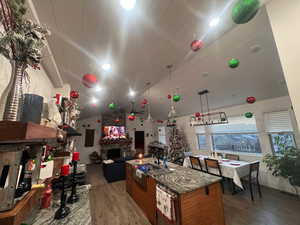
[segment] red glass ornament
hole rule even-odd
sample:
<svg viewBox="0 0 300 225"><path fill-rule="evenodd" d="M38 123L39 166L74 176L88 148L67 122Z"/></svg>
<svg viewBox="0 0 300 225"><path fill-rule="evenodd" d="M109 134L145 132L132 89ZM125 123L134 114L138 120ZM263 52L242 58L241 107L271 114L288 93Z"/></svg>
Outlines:
<svg viewBox="0 0 300 225"><path fill-rule="evenodd" d="M196 40L192 41L191 45L190 45L192 50L195 52L202 48L204 44L203 41L199 40Z"/></svg>
<svg viewBox="0 0 300 225"><path fill-rule="evenodd" d="M172 95L168 94L168 99L171 99L172 97Z"/></svg>
<svg viewBox="0 0 300 225"><path fill-rule="evenodd" d="M136 116L134 115L129 115L128 118L130 121L134 121L136 118Z"/></svg>
<svg viewBox="0 0 300 225"><path fill-rule="evenodd" d="M83 85L89 88L91 88L95 86L95 85L98 81L96 75L92 74L85 74L82 79L82 81Z"/></svg>
<svg viewBox="0 0 300 225"><path fill-rule="evenodd" d="M144 105L148 104L148 100L146 99L145 98L142 102L142 105Z"/></svg>
<svg viewBox="0 0 300 225"><path fill-rule="evenodd" d="M73 155L72 160L75 161L79 161L79 159L80 153L78 152L74 152Z"/></svg>
<svg viewBox="0 0 300 225"><path fill-rule="evenodd" d="M120 121L121 120L117 118L115 121L115 123L119 123Z"/></svg>
<svg viewBox="0 0 300 225"><path fill-rule="evenodd" d="M195 117L200 117L201 116L200 112L196 112L195 115Z"/></svg>
<svg viewBox="0 0 300 225"><path fill-rule="evenodd" d="M248 96L246 101L250 104L252 104L256 102L256 98L252 96L249 97Z"/></svg>
<svg viewBox="0 0 300 225"><path fill-rule="evenodd" d="M79 98L79 92L78 91L74 91L74 90L70 92L70 97L75 99Z"/></svg>
<svg viewBox="0 0 300 225"><path fill-rule="evenodd" d="M62 98L61 94L57 94L55 95L56 101L57 106L58 105L61 104L62 100Z"/></svg>
<svg viewBox="0 0 300 225"><path fill-rule="evenodd" d="M68 176L69 175L69 171L70 167L69 165L63 165L61 168L61 176Z"/></svg>

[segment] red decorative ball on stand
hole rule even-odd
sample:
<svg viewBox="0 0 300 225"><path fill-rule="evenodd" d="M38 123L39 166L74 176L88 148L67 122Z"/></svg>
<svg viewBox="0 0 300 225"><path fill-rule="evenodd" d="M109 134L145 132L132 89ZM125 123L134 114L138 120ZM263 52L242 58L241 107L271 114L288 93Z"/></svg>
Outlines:
<svg viewBox="0 0 300 225"><path fill-rule="evenodd" d="M256 98L252 96L248 97L247 97L246 101L250 104L252 104L256 102Z"/></svg>
<svg viewBox="0 0 300 225"><path fill-rule="evenodd" d="M192 50L195 52L199 50L203 47L204 44L203 41L199 40L195 40L193 41L192 41L191 45L190 45Z"/></svg>
<svg viewBox="0 0 300 225"><path fill-rule="evenodd" d="M195 117L200 117L201 116L200 112L196 112L195 115Z"/></svg>
<svg viewBox="0 0 300 225"><path fill-rule="evenodd" d="M70 92L70 98L76 99L79 98L79 92L74 90Z"/></svg>
<svg viewBox="0 0 300 225"><path fill-rule="evenodd" d="M95 86L98 81L96 75L92 74L85 74L82 79L82 81L83 85L87 87L87 88L91 88Z"/></svg>

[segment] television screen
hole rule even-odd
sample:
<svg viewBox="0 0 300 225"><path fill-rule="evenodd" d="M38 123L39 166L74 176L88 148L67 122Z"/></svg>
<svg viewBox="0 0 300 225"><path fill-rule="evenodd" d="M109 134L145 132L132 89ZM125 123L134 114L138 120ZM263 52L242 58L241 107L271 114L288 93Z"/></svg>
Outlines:
<svg viewBox="0 0 300 225"><path fill-rule="evenodd" d="M104 137L107 138L126 138L125 129L125 127L123 126L105 126L104 129Z"/></svg>

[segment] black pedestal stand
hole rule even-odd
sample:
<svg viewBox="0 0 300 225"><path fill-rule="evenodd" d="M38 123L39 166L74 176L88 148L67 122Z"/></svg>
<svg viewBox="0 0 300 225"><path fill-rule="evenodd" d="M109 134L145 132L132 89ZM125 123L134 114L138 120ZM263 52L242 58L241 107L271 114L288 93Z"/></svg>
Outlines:
<svg viewBox="0 0 300 225"><path fill-rule="evenodd" d="M57 219L62 219L69 215L70 211L70 210L66 205L66 199L67 195L65 193L65 176L62 176L62 188L61 199L61 203L60 208L56 211L55 216L54 218Z"/></svg>
<svg viewBox="0 0 300 225"><path fill-rule="evenodd" d="M71 196L69 197L67 202L71 204L75 203L79 201L79 197L76 193L77 179L76 181L77 167L77 161L74 160L72 161L73 167L72 184L72 189Z"/></svg>

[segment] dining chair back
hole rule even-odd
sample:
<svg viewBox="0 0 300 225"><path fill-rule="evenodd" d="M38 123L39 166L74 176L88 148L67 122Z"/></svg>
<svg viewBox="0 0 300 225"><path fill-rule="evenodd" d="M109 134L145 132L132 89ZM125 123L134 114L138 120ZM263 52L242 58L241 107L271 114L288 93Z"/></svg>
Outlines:
<svg viewBox="0 0 300 225"><path fill-rule="evenodd" d="M251 185L255 184L257 187L260 198L262 197L261 189L259 181L259 172L260 162L255 162L250 164L249 175L248 174L249 187L251 196L251 200L254 201L253 190L253 186Z"/></svg>
<svg viewBox="0 0 300 225"><path fill-rule="evenodd" d="M198 157L190 156L189 156L192 168L193 169L203 171L203 168L199 158Z"/></svg>
<svg viewBox="0 0 300 225"><path fill-rule="evenodd" d="M223 177L222 173L218 160L206 158L204 160L205 164L206 172L212 175L214 175L222 178L221 187L222 185L223 194L224 192L224 185L223 183L225 179L225 177ZM210 168L212 169L214 170L210 170Z"/></svg>
<svg viewBox="0 0 300 225"><path fill-rule="evenodd" d="M225 154L225 158L227 159L239 161L239 155L231 154Z"/></svg>

